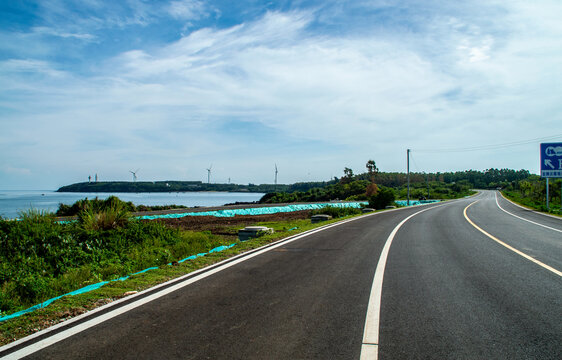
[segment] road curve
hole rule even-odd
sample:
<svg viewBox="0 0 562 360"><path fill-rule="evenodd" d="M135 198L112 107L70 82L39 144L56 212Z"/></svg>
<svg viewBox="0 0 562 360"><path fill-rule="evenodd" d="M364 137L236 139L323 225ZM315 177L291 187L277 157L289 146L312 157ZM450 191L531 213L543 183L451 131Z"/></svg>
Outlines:
<svg viewBox="0 0 562 360"><path fill-rule="evenodd" d="M425 208L429 209L409 219L396 232L388 253L381 296L378 353L381 359L430 359L557 358L562 351L562 328L560 320L562 285L561 277L499 244L474 227L464 216L464 210L472 203L466 214L474 223L490 234L556 269L561 270L561 233L517 218L497 207L495 192L483 192L480 196L446 203L379 213L367 216L270 247L261 253L253 253L230 261L229 267L219 264L200 274L190 275L166 287L174 290L152 301L140 304L139 299L156 294L155 290L82 317L73 323L0 348L0 357L39 359L79 358L92 359L152 359L156 358L191 359L359 359L361 355L367 311L377 264L389 236L403 220ZM561 220L520 212L515 214L555 229L562 229ZM523 211L499 197L498 202L507 212ZM96 316L105 320L89 326Z"/></svg>
<svg viewBox="0 0 562 360"><path fill-rule="evenodd" d="M380 357L384 359L558 359L562 353L562 278L493 240L473 226L464 216L464 210L471 204L466 213L469 219L483 230L514 248L560 270L562 257L562 235L554 229L562 230L562 221L536 214L517 214L552 228L550 229L524 221L502 211L496 203L496 193L486 191L476 198L457 202L419 215L406 224L394 241L388 260L382 293ZM501 206L511 211L518 211L505 200L500 198Z"/></svg>

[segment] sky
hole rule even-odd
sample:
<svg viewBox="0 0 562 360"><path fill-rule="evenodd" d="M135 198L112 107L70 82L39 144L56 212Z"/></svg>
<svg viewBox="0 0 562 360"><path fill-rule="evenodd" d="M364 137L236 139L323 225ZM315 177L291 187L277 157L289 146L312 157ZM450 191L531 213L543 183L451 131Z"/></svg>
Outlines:
<svg viewBox="0 0 562 360"><path fill-rule="evenodd" d="M406 171L406 150L412 149L411 171L423 172L481 170L492 168L526 169L538 174L540 142L562 142L562 2L558 0L517 1L472 0L462 1L436 0L302 0L298 1L112 0L14 0L0 1L0 189L51 189L97 176L100 181L131 181L135 169L139 181L170 180L207 180L207 169L211 167L211 183L273 183L277 165L279 183L329 180L343 175L344 166L360 174L370 158L381 171Z"/></svg>

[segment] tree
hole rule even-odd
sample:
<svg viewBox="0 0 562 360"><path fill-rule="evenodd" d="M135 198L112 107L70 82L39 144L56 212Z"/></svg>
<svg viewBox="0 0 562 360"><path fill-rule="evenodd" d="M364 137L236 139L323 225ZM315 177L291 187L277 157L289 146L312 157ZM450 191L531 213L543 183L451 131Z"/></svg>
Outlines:
<svg viewBox="0 0 562 360"><path fill-rule="evenodd" d="M344 170L344 177L339 181L344 184L351 182L351 181L353 177L353 173L352 169L345 167Z"/></svg>
<svg viewBox="0 0 562 360"><path fill-rule="evenodd" d="M366 191L366 197L368 198L378 193L378 186L373 182L372 182L367 186Z"/></svg>
<svg viewBox="0 0 562 360"><path fill-rule="evenodd" d="M393 204L395 199L395 194L393 188L382 187L376 195L369 197L369 206L376 209L384 209L385 207Z"/></svg>
<svg viewBox="0 0 562 360"><path fill-rule="evenodd" d="M371 183L367 186L366 193L367 198L371 197L372 196L377 195L378 191L378 187L375 183L375 177L379 170L376 166L376 164L374 160L368 160L366 164L367 171L369 175L369 178Z"/></svg>
<svg viewBox="0 0 562 360"><path fill-rule="evenodd" d="M379 170L376 166L376 164L374 160L368 160L366 164L366 166L368 173L370 177L371 182L374 183L374 179L375 175L379 172Z"/></svg>

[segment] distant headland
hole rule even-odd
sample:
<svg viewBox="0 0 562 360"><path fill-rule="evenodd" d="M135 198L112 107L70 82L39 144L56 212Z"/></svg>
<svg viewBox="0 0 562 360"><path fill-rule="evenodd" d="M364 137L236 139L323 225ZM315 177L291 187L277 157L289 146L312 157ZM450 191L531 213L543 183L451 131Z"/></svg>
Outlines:
<svg viewBox="0 0 562 360"><path fill-rule="evenodd" d="M228 184L206 183L199 181L136 181L132 182L122 181L108 181L103 182L84 182L63 186L56 191L59 192L105 193L115 193L119 192L124 193L159 192L191 192L210 191L233 192L250 192L265 193L279 191L286 191L291 185L277 184L261 184L257 185L253 184L242 185L238 184Z"/></svg>

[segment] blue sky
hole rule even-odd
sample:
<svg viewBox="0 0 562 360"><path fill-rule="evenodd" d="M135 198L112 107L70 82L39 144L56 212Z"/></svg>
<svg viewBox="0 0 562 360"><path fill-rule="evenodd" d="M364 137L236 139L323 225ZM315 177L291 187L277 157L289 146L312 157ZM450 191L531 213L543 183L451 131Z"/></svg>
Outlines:
<svg viewBox="0 0 562 360"><path fill-rule="evenodd" d="M342 175L344 166L363 173L368 159L374 159L381 171L406 171L406 148L413 149L412 171L449 171L492 168L524 168L538 173L540 142L562 142L562 2L556 1L327 1L208 1L200 0L144 1L63 0L19 1L0 1L0 189L53 189L98 174L99 180L131 180L130 170L139 169L138 180L206 180L208 167L212 164L212 182L273 183L275 163L279 169L279 183L325 180ZM470 148L478 151L450 151Z"/></svg>

